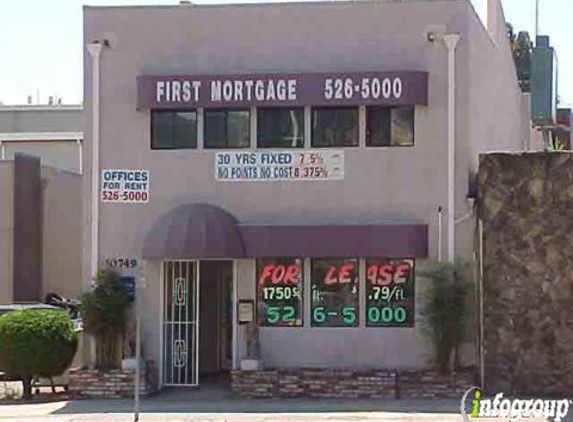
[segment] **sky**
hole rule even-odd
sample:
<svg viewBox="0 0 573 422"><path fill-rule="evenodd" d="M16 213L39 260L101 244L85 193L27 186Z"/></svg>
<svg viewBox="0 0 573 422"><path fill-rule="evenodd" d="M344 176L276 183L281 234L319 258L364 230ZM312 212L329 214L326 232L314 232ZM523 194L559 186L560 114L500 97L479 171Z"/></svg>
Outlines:
<svg viewBox="0 0 573 422"><path fill-rule="evenodd" d="M179 4L178 0L22 0L0 0L0 102L7 104L25 104L29 95L34 103L47 103L49 96L58 96L64 104L78 103L82 102L82 21L82 5ZM573 105L573 26L571 22L573 15L573 0L540 0L540 34L549 35L557 53L559 65L559 96L563 105ZM535 29L535 0L502 0L507 21L513 24L515 31L526 30L533 36ZM479 14L485 18L486 0L471 0ZM221 3L244 2L249 0L193 0L194 3Z"/></svg>

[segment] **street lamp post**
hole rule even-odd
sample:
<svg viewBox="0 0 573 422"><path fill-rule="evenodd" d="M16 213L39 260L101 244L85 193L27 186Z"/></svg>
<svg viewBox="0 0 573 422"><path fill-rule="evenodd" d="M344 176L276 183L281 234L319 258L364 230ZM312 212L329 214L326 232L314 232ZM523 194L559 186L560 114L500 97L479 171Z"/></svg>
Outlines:
<svg viewBox="0 0 573 422"><path fill-rule="evenodd" d="M140 390L141 368L141 311L140 313L141 305L141 296L143 293L145 285L145 267L143 259L142 261L140 272L135 288L135 303L136 325L136 362L134 386L134 422L139 421L140 407Z"/></svg>

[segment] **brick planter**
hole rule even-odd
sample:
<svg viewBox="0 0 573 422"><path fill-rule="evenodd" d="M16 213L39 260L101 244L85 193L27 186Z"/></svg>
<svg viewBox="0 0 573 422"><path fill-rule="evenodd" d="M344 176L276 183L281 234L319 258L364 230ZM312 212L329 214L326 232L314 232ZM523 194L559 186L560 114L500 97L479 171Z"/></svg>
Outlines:
<svg viewBox="0 0 573 422"><path fill-rule="evenodd" d="M69 393L72 398L129 398L133 397L134 393L135 369L129 369L125 370L121 369L104 371L92 369L78 368L69 371ZM145 362L145 370L141 371L140 393L144 396L156 393L157 381L157 372L152 362Z"/></svg>
<svg viewBox="0 0 573 422"><path fill-rule="evenodd" d="M232 390L234 394L246 397L310 397L333 398L372 398L461 397L466 390L474 385L474 374L470 371L457 373L447 376L441 375L435 371L359 370L313 369L287 369L283 370L241 371L232 371Z"/></svg>
<svg viewBox="0 0 573 422"><path fill-rule="evenodd" d="M470 371L466 371L444 375L432 370L418 371L404 370L399 373L398 387L399 389L399 397L404 398L434 398L441 397L445 398L452 397L461 398L466 391L471 387L476 385L474 372Z"/></svg>

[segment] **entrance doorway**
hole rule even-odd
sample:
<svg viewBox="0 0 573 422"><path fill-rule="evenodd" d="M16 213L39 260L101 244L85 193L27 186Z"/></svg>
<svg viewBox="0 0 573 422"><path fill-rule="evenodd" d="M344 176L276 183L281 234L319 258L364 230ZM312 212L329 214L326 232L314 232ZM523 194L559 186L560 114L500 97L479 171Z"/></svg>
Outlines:
<svg viewBox="0 0 573 422"><path fill-rule="evenodd" d="M207 380L217 378L222 374L228 373L232 366L232 298L233 262L228 260L211 261L164 261L162 268L163 298L162 331L162 385L167 386L196 386Z"/></svg>
<svg viewBox="0 0 573 422"><path fill-rule="evenodd" d="M199 280L196 261L165 261L162 266L163 290L162 341L162 384L166 386L198 386L199 304Z"/></svg>
<svg viewBox="0 0 573 422"><path fill-rule="evenodd" d="M232 295L233 265L232 261L201 261L200 268L201 291L200 296L200 322L199 359L199 374L202 381L230 372L232 361Z"/></svg>

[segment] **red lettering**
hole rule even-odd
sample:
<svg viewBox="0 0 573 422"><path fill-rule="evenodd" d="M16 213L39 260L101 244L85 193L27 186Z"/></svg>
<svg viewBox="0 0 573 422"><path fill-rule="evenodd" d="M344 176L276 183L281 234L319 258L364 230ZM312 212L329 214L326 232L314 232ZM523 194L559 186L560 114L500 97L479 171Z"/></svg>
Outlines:
<svg viewBox="0 0 573 422"><path fill-rule="evenodd" d="M400 284L405 283L411 269L410 264L407 262L402 262L398 264L397 264L395 268L394 283L396 284Z"/></svg>
<svg viewBox="0 0 573 422"><path fill-rule="evenodd" d="M284 265L280 264L276 265L274 270L272 274L272 283L275 284L280 284L285 274L286 270Z"/></svg>
<svg viewBox="0 0 573 422"><path fill-rule="evenodd" d="M377 284L382 285L382 286L391 284L392 282L393 266L390 264L382 264L379 268L379 275L382 277L377 280Z"/></svg>
<svg viewBox="0 0 573 422"><path fill-rule="evenodd" d="M373 264L368 266L367 271L367 278L373 286L377 284L378 266L379 265Z"/></svg>
<svg viewBox="0 0 573 422"><path fill-rule="evenodd" d="M300 269L300 265L296 264L292 264L288 266L284 279L284 283L287 284L289 283L294 284L298 284L300 278L299 277L300 273L301 273Z"/></svg>
<svg viewBox="0 0 573 422"><path fill-rule="evenodd" d="M325 285L336 284L338 280L337 279L335 275L336 271L336 267L334 265L330 265L324 280Z"/></svg>
<svg viewBox="0 0 573 422"><path fill-rule="evenodd" d="M354 269L354 264L350 263L346 263L348 264L343 264L341 268L340 267L339 282L342 283L349 283L351 282L350 275L350 271Z"/></svg>
<svg viewBox="0 0 573 422"><path fill-rule="evenodd" d="M273 267L274 269L274 264L269 264L264 266L259 278L259 284L263 286L266 280L266 279L272 275Z"/></svg>

